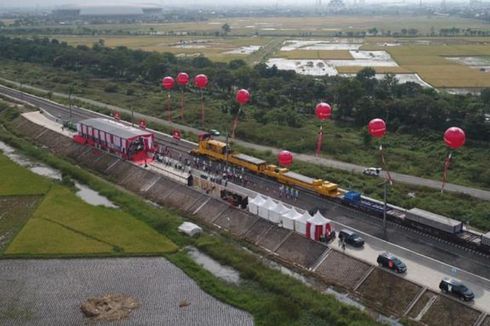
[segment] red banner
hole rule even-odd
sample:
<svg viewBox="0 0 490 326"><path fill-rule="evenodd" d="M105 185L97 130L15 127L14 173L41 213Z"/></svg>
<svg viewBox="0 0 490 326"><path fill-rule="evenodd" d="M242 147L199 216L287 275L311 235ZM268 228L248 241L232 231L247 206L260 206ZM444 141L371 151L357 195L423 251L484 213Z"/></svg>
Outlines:
<svg viewBox="0 0 490 326"><path fill-rule="evenodd" d="M181 138L181 132L178 130L174 130L172 134L173 138L177 140L180 140Z"/></svg>

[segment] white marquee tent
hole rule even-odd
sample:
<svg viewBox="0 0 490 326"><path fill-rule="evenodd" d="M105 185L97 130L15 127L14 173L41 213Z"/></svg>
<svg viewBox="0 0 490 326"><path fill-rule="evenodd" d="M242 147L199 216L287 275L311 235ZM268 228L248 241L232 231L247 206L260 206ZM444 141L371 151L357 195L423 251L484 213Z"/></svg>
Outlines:
<svg viewBox="0 0 490 326"><path fill-rule="evenodd" d="M295 231L305 236L306 236L306 229L307 221L312 217L309 213L308 211L305 211L299 218L295 219L294 224L295 222Z"/></svg>
<svg viewBox="0 0 490 326"><path fill-rule="evenodd" d="M269 197L267 197L264 202L259 205L257 205L258 209L258 215L263 218L266 219L268 219L269 211L269 207L273 204L274 204L271 198Z"/></svg>
<svg viewBox="0 0 490 326"><path fill-rule="evenodd" d="M282 215L286 214L290 209L285 206L284 206L282 202L279 202L279 204L277 204L274 210L269 213L269 220L272 222L277 224L281 222L282 218Z"/></svg>
<svg viewBox="0 0 490 326"><path fill-rule="evenodd" d="M262 196L258 195L256 197L249 201L248 206L249 212L253 214L258 215L258 206L263 204L265 201L265 200Z"/></svg>
<svg viewBox="0 0 490 326"><path fill-rule="evenodd" d="M294 222L297 218L301 217L301 214L297 212L294 208L292 208L282 215L281 214L282 227L287 229L294 230L295 223Z"/></svg>

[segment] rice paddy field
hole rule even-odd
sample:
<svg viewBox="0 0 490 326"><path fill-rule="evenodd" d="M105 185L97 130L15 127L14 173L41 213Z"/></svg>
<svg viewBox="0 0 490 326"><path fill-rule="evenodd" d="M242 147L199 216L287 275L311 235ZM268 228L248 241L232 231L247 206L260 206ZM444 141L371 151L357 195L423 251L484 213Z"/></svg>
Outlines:
<svg viewBox="0 0 490 326"><path fill-rule="evenodd" d="M61 185L44 177L37 175L15 163L0 153L0 166L5 173L0 180L0 253L17 256L35 255L121 254L161 254L175 251L178 247L167 238L136 218L119 209L92 205L79 198L70 188Z"/></svg>
<svg viewBox="0 0 490 326"><path fill-rule="evenodd" d="M417 28L420 34L445 28L488 30L488 26L476 20L446 17L341 17L283 18L242 18L186 23L123 25L100 25L87 27L104 30L111 29L134 33L151 31L152 35L102 35L94 36L72 35L55 35L57 39L64 41L71 45L85 45L90 46L102 39L107 47L123 46L146 51L169 52L181 57L205 56L215 61L228 62L235 59L242 59L251 64L270 61L277 64L278 59L297 60L278 68L295 70L299 73L316 75L353 74L367 66L371 66L380 74L392 73L397 74L416 74L424 81L433 87L452 89L479 89L490 86L490 37L388 37L344 38L326 37L337 31L348 31L365 30L375 27L379 30L398 32L403 28ZM373 51L384 54L390 59L385 62L358 61L357 53L365 51ZM209 36L213 32L220 32L224 23L231 24L231 31L228 36ZM307 60L319 60L332 69L312 70L303 67L319 64ZM208 33L207 36L188 36L200 33ZM310 36L304 37L307 31Z"/></svg>

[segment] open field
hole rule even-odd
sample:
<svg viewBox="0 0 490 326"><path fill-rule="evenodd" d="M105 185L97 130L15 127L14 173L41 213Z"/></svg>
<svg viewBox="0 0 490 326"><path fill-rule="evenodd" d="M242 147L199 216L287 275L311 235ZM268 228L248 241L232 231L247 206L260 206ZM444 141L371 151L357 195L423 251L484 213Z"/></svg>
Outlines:
<svg viewBox="0 0 490 326"><path fill-rule="evenodd" d="M45 194L49 189L50 183L47 179L35 174L24 168L14 163L4 155L0 154L0 169L1 173L0 182L0 196Z"/></svg>
<svg viewBox="0 0 490 326"><path fill-rule="evenodd" d="M225 52L236 50L242 47L254 45L263 47L274 39L270 37L205 37L201 36L191 37L184 36L180 37L168 36L110 36L106 35L100 36L77 36L61 35L53 37L59 40L67 42L70 45L82 45L91 46L100 40L104 40L104 45L110 47L125 46L129 48L147 51L168 52L172 53L178 56L188 56L192 57L202 55L216 61L222 61L226 62L235 59L242 59L248 61L252 57L251 64L255 58L254 53L250 55L233 53L229 54Z"/></svg>
<svg viewBox="0 0 490 326"><path fill-rule="evenodd" d="M352 60L353 58L349 51L343 50L330 50L332 51L324 50L313 51L307 50L296 50L292 51L280 51L274 55L282 58L291 59L321 59L328 60L326 59L335 60Z"/></svg>
<svg viewBox="0 0 490 326"><path fill-rule="evenodd" d="M403 29L416 28L422 34L430 33L432 28L436 31L442 28L449 28L454 27L462 29L469 28L479 30L488 30L488 25L479 20L455 17L431 16L415 16L393 15L391 16L343 16L313 17L244 17L216 19L198 22L191 22L132 24L88 25L82 27L97 30L108 30L124 32L131 32L178 33L184 35L188 33L210 33L221 32L221 26L227 22L231 28L230 35L271 35L275 36L294 35L299 36L305 33L309 33L313 36L331 36L338 31L348 32L365 31L371 28L375 28L386 31L399 32ZM60 25L52 25L51 29Z"/></svg>
<svg viewBox="0 0 490 326"><path fill-rule="evenodd" d="M135 299L142 305L130 313L128 320L113 323L119 325L200 325L204 326L221 325L231 325L250 326L254 324L252 315L244 311L223 303L202 290L186 273L163 258L122 258L118 259L22 260L1 260L0 265L0 325L84 325L105 324L101 322L89 321L80 310L80 305L89 298L110 293L122 293ZM178 304L184 300L190 303L188 307L183 308Z"/></svg>
<svg viewBox="0 0 490 326"><path fill-rule="evenodd" d="M2 253L9 243L21 229L30 217L37 206L42 199L41 195L27 196L0 196L0 254Z"/></svg>
<svg viewBox="0 0 490 326"><path fill-rule="evenodd" d="M377 73L418 73L421 78L434 87L443 88L475 88L490 87L490 73L486 71L480 71L464 64L449 60L445 57L490 56L490 37L469 37L439 38L420 37L416 38L403 38L373 37L363 39L362 50L387 51L399 66L378 66L374 67ZM147 36L143 35L125 36L83 36L57 35L53 37L72 45L84 45L91 46L102 38L107 46L112 47L123 46L146 51L169 52L179 56L193 57L203 55L215 61L228 62L235 59L242 59L251 64L257 63L268 57L291 59L352 60L352 55L346 50L311 50L299 49L291 51L279 51L280 46L286 38L254 36L248 37L163 36ZM250 54L231 53L227 52L254 45L262 47L257 51ZM364 67L360 66L337 66L338 73L356 73ZM316 38L316 40L339 40L331 38ZM310 38L299 38L303 40L313 40Z"/></svg>
<svg viewBox="0 0 490 326"><path fill-rule="evenodd" d="M62 254L123 252L128 253L162 253L174 251L178 248L167 239L143 223L125 213L118 210L87 204L68 189L58 186L54 186L22 230L6 250L6 254Z"/></svg>

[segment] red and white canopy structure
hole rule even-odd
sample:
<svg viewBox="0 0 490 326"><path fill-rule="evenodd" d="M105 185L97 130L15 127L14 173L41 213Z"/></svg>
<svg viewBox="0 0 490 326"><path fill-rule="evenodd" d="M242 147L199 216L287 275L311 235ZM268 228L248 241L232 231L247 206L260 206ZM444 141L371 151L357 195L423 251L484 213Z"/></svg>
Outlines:
<svg viewBox="0 0 490 326"><path fill-rule="evenodd" d="M321 237L325 236L328 237L332 231L331 220L327 219L318 211L307 221L306 228L306 237L315 240L319 241Z"/></svg>
<svg viewBox="0 0 490 326"><path fill-rule="evenodd" d="M138 162L152 159L146 153L152 152L154 144L154 134L144 129L135 128L116 121L103 118L91 118L77 122L77 128L78 134L74 136L74 140L79 143L85 143L102 148L111 152L116 153L124 158Z"/></svg>

